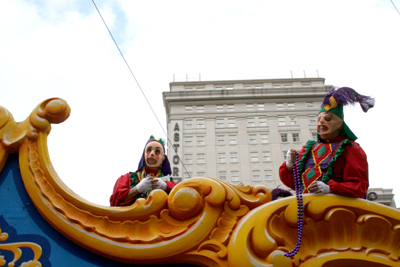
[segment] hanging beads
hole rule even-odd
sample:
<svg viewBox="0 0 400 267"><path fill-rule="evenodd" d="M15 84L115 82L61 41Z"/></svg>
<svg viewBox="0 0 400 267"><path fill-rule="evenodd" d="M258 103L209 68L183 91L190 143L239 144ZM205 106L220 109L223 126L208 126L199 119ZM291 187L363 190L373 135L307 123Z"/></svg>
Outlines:
<svg viewBox="0 0 400 267"><path fill-rule="evenodd" d="M298 239L295 248L291 251L284 254L287 257L291 257L295 256L298 252L299 251L302 238L303 228L303 202L301 188L301 183L302 183L298 164L299 160L298 157L298 153L296 153L296 160L293 165L294 178L296 195L298 208L298 218L297 225L298 231Z"/></svg>

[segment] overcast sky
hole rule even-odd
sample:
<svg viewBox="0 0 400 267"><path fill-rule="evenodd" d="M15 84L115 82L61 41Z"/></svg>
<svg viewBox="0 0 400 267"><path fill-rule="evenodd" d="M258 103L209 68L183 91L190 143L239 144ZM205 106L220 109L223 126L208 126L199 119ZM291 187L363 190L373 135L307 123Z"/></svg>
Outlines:
<svg viewBox="0 0 400 267"><path fill-rule="evenodd" d="M365 115L358 106L345 110L345 121L358 137L358 141L367 153L370 169L370 187L393 188L397 205L400 206L400 175L397 171L399 123L395 118L400 97L400 16L390 0L346 0L326 1L322 0L238 1L173 1L94 0L97 5L142 89L161 123L161 127L120 55L91 0L38 0L34 1L0 0L0 105L8 109L17 121L24 121L39 103L51 97L65 98L71 108L71 116L63 123L54 125L48 139L49 154L55 169L63 182L82 197L94 203L107 205L116 179L129 171L135 171L146 141L150 135L166 138L166 120L162 97L162 91L169 91L169 82L180 81L188 74L189 78L207 80L288 78L294 75L316 75L317 71L329 85L353 87L357 92L376 97L376 106ZM400 0L392 1L400 10Z"/></svg>

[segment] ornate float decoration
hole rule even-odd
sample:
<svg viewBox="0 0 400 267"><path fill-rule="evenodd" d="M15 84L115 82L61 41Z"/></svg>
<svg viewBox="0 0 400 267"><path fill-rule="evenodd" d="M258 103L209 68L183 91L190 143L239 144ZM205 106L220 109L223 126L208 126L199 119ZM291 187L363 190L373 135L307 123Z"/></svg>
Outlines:
<svg viewBox="0 0 400 267"><path fill-rule="evenodd" d="M40 103L23 123L17 123L5 108L0 107L0 194L14 196L13 185L16 193L13 211L0 204L0 229L4 229L2 223L19 232L31 233L20 237L32 238L40 243L25 242L34 252L33 259L18 262L18 254L9 261L8 267L18 263L22 266L60 266L58 253L69 253L71 260L81 266L113 266L129 264L156 265L179 263L203 266L400 266L400 214L398 210L368 201L331 195L320 196L304 195L304 224L301 248L295 257L285 257L284 253L293 249L297 240L297 204L295 196L271 202L271 192L263 186L253 187L233 184L210 177L191 178L178 184L169 195L160 190L153 190L147 200L140 199L128 207L108 207L92 204L78 196L64 184L52 166L47 148L47 138L52 125L65 121L70 113L70 106L63 99L53 98ZM0 267L8 263L2 251L14 249L16 243L7 239L3 232L0 242ZM16 168L12 159L17 152L20 172L14 175ZM46 253L44 261L42 253Z"/></svg>

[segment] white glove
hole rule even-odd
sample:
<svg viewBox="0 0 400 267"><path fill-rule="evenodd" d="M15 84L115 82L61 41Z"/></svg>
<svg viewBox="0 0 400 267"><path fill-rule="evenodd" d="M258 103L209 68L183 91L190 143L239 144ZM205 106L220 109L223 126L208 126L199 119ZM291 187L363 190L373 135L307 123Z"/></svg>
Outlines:
<svg viewBox="0 0 400 267"><path fill-rule="evenodd" d="M137 191L140 193L150 190L152 190L152 183L149 176L145 178L136 185Z"/></svg>
<svg viewBox="0 0 400 267"><path fill-rule="evenodd" d="M321 193L326 194L330 193L330 186L321 181L317 181L317 183L318 187L321 192Z"/></svg>
<svg viewBox="0 0 400 267"><path fill-rule="evenodd" d="M286 166L289 168L293 168L293 162L291 160L291 152L292 150L291 149L287 151L286 160Z"/></svg>
<svg viewBox="0 0 400 267"><path fill-rule="evenodd" d="M153 188L158 189L160 189L164 191L167 189L167 183L163 181L163 180L159 178L155 178L153 181L153 185L156 186Z"/></svg>

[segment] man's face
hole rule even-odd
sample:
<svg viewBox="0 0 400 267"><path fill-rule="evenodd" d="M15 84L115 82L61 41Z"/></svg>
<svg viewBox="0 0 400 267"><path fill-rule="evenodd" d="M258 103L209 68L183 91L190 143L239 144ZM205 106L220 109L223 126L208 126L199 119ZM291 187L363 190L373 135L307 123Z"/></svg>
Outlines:
<svg viewBox="0 0 400 267"><path fill-rule="evenodd" d="M324 141L335 138L336 137L340 134L340 128L341 130L343 124L343 120L341 119L336 115L330 112L322 112L318 115L317 122L317 131L318 133Z"/></svg>
<svg viewBox="0 0 400 267"><path fill-rule="evenodd" d="M165 156L164 151L162 145L158 142L156 141L152 141L146 145L145 150L145 162L147 167L152 168L158 168L162 163L165 158Z"/></svg>

